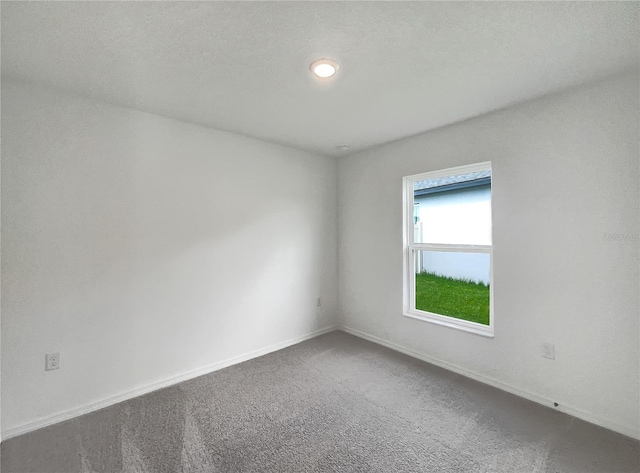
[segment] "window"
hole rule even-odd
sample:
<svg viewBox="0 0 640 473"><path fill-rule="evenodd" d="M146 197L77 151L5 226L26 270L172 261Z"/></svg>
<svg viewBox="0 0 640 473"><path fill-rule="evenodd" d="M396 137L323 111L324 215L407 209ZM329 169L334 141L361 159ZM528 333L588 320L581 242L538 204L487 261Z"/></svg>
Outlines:
<svg viewBox="0 0 640 473"><path fill-rule="evenodd" d="M403 179L404 193L404 315L487 336L493 336L494 324L493 313L491 194L491 162L408 176Z"/></svg>

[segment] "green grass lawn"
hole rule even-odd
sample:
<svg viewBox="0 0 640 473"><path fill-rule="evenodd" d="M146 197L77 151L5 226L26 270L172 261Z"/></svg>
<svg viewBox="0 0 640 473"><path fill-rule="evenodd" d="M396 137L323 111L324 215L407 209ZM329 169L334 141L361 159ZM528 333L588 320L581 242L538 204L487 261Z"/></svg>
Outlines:
<svg viewBox="0 0 640 473"><path fill-rule="evenodd" d="M418 273L416 277L416 308L422 310L482 324L489 325L490 303L490 286L485 284L440 276L430 273Z"/></svg>

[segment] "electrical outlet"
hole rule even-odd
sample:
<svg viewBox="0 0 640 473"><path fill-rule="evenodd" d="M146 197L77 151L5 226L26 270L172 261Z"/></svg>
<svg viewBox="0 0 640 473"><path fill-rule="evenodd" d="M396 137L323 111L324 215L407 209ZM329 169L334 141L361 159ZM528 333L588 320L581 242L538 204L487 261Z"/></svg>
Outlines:
<svg viewBox="0 0 640 473"><path fill-rule="evenodd" d="M542 355L543 357L548 359L555 360L555 348L554 344L550 343L543 343L542 346Z"/></svg>
<svg viewBox="0 0 640 473"><path fill-rule="evenodd" d="M322 302L320 297L318 297L316 302L316 306L319 307L321 307L321 302Z"/></svg>
<svg viewBox="0 0 640 473"><path fill-rule="evenodd" d="M46 371L55 370L60 368L60 354L58 353L51 353L45 355L45 369Z"/></svg>

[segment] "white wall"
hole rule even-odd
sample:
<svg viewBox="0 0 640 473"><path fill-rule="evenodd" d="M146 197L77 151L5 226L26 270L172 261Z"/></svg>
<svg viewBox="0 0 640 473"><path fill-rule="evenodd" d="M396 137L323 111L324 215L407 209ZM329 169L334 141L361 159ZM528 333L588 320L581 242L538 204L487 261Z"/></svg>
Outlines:
<svg viewBox="0 0 640 473"><path fill-rule="evenodd" d="M2 81L2 430L6 431L203 366L298 337L336 322L336 163L331 159L139 112ZM638 76L627 76L550 97L344 158L339 164L340 306L343 324L494 383L560 403L560 408L638 437L639 334L638 217ZM402 316L402 176L488 160L493 162L495 339L489 339ZM44 352L61 351L61 370L44 373ZM556 361L540 358L541 342L556 343ZM316 295L323 297L323 308L315 308ZM259 266L255 252L265 256Z"/></svg>
<svg viewBox="0 0 640 473"><path fill-rule="evenodd" d="M639 349L639 186L639 76L627 75L552 96L346 157L339 162L339 212L340 310L343 324L416 354L535 399L560 403L558 408L636 437L640 436L639 397L640 354ZM492 339L402 316L402 176L484 161L492 161L495 324L495 338ZM556 344L556 361L542 358L540 346L544 341ZM608 238L607 234L629 234L632 238Z"/></svg>
<svg viewBox="0 0 640 473"><path fill-rule="evenodd" d="M438 251L422 251L418 253L418 262L415 266L419 270L416 272L426 272L457 279L470 280L488 285L490 284L490 255L487 253L454 252Z"/></svg>
<svg viewBox="0 0 640 473"><path fill-rule="evenodd" d="M414 227L414 241L425 243L469 244L492 245L491 208L491 189L489 184L481 186L430 194L414 197L414 203L418 204L418 222ZM490 259L488 254L423 251L416 254L416 272L424 271L454 278L466 279L490 284Z"/></svg>
<svg viewBox="0 0 640 473"><path fill-rule="evenodd" d="M433 243L492 245L491 234L491 190L490 185L478 187L474 187L437 193L414 197L414 202L419 203L418 210L419 221L423 223L422 236L415 242Z"/></svg>
<svg viewBox="0 0 640 473"><path fill-rule="evenodd" d="M336 163L333 159L55 92L2 81L2 430L6 431L208 365L296 338L337 323ZM61 370L45 372L43 356L48 352L61 352ZM316 296L322 296L322 308L316 308Z"/></svg>

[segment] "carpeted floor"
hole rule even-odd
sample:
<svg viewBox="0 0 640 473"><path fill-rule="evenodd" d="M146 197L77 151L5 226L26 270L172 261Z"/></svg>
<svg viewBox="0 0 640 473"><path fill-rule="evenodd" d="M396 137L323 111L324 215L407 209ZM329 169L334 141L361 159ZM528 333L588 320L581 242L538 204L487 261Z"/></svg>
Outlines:
<svg viewBox="0 0 640 473"><path fill-rule="evenodd" d="M338 331L306 342L82 417L3 442L1 452L2 472L358 472L640 472L639 442Z"/></svg>

